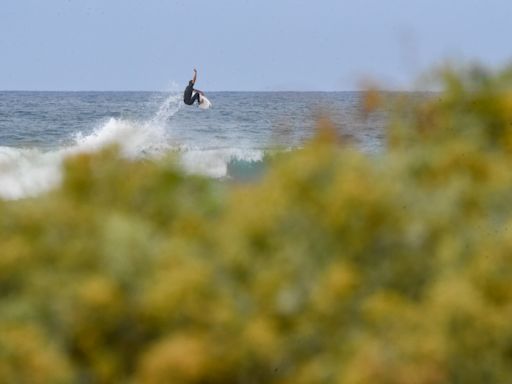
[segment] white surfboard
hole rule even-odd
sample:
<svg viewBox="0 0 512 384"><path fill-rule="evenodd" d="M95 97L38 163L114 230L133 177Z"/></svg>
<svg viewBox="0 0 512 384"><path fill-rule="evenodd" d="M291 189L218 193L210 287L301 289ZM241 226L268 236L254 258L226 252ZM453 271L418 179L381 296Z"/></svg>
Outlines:
<svg viewBox="0 0 512 384"><path fill-rule="evenodd" d="M199 107L199 108L204 109L208 109L212 107L212 103L206 98L206 96L200 94L199 97L200 102Z"/></svg>

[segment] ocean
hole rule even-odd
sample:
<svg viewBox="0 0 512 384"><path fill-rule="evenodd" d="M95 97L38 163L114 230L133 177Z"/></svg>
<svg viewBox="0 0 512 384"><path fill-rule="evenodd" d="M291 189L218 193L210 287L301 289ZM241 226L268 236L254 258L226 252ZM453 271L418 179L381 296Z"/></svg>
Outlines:
<svg viewBox="0 0 512 384"><path fill-rule="evenodd" d="M240 172L262 161L266 152L299 149L315 133L315 122L321 117L329 117L344 134L352 137L355 145L368 152L379 151L383 146L387 112L383 109L364 117L361 108L362 92L319 93L313 92L212 92L206 94L213 104L213 109L205 110L184 105L181 92L0 92L0 199L18 199L37 195L57 186L61 179L61 166L64 159L77 153L94 152L111 145L118 145L123 155L129 158L156 159L172 151L177 153L180 165L186 172L216 178L234 178L233 170Z"/></svg>

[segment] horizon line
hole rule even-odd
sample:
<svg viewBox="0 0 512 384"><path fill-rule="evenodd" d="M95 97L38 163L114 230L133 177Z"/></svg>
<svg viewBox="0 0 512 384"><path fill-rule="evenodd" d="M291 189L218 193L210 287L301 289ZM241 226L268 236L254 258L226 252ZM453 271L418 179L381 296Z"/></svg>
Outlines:
<svg viewBox="0 0 512 384"><path fill-rule="evenodd" d="M0 89L0 92L6 92L4 93L13 92L11 93L20 92L62 93L110 93L114 92L123 93L168 93L177 92L181 93L183 91L161 90L96 90L92 89L88 90L87 89L79 90L68 90L64 89L60 90L43 89ZM350 89L346 90L213 90L205 91L205 93L338 93L361 92L369 91L368 89ZM370 89L380 92L400 92L404 93L427 92L438 92L431 90L424 90L416 89L418 90L402 89L380 89Z"/></svg>

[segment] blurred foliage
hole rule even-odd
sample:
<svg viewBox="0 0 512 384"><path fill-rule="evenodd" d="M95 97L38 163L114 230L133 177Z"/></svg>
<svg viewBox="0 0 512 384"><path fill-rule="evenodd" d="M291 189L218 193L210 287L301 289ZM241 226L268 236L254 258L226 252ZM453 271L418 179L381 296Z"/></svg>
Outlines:
<svg viewBox="0 0 512 384"><path fill-rule="evenodd" d="M119 158L114 150L71 158L66 164L62 187L46 196L14 202L0 202L0 382L5 383L383 383L388 384L512 383L512 68L496 75L477 68L462 72L443 71L444 91L421 97L400 97L391 119L387 148L378 154L365 154L338 141L328 122L322 122L317 137L303 149L274 158L262 178L250 183L222 182L184 175L171 163L131 162ZM372 91L362 109L371 114L381 98Z"/></svg>

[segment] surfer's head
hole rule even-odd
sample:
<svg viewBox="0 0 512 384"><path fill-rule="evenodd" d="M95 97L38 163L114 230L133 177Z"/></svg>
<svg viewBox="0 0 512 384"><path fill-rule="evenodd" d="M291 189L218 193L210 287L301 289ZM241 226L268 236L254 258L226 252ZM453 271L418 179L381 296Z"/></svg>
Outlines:
<svg viewBox="0 0 512 384"><path fill-rule="evenodd" d="M189 86L195 85L194 84L193 80L190 80L189 82Z"/></svg>

